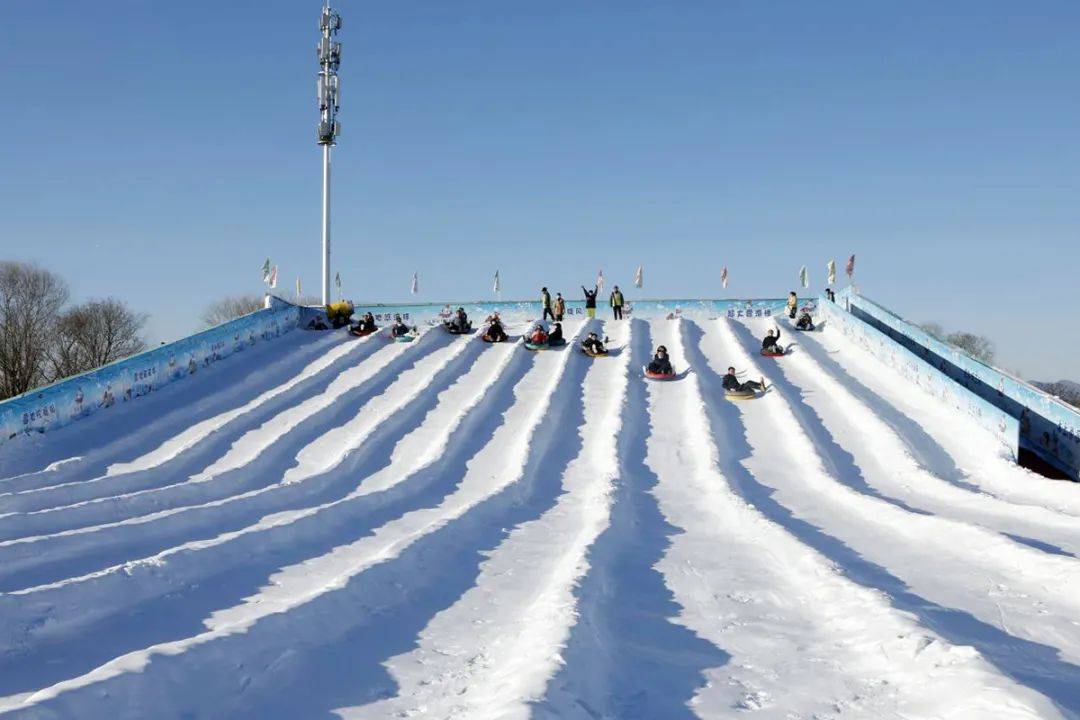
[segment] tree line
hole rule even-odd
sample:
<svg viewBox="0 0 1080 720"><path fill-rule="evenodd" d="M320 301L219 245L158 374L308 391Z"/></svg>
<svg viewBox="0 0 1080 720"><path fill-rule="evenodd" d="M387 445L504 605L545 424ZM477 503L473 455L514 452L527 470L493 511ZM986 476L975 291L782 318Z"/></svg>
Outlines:
<svg viewBox="0 0 1080 720"><path fill-rule="evenodd" d="M97 298L71 305L68 285L60 276L35 264L0 260L0 399L11 397L74 374L84 372L144 350L147 344L141 335L147 316L136 312L115 297Z"/></svg>

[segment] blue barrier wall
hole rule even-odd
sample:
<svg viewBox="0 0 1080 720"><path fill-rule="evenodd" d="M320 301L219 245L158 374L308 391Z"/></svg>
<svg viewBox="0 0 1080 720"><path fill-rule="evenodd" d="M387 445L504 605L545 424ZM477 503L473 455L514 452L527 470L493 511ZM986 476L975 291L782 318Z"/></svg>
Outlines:
<svg viewBox="0 0 1080 720"><path fill-rule="evenodd" d="M1020 422L1018 418L996 406L963 386L902 344L852 313L845 311L848 306L848 296L846 292L837 294L837 304L821 299L818 303L819 312L828 327L833 327L885 364L893 368L910 381L953 408L971 417L980 425L988 430L1008 448L1014 459L1019 457Z"/></svg>
<svg viewBox="0 0 1080 720"><path fill-rule="evenodd" d="M134 400L164 385L193 375L200 369L262 341L273 339L295 328L299 320L299 307L272 297L269 307L182 339L10 399L0 403L0 444L21 433L42 432L60 427L108 408Z"/></svg>
<svg viewBox="0 0 1080 720"><path fill-rule="evenodd" d="M1003 371L975 359L958 349L931 336L920 328L865 297L855 294L846 294L837 302L843 302L853 315L867 322L964 387L1018 420L1020 424L1020 447L1035 454L1074 479L1080 479L1080 412L1046 393Z"/></svg>

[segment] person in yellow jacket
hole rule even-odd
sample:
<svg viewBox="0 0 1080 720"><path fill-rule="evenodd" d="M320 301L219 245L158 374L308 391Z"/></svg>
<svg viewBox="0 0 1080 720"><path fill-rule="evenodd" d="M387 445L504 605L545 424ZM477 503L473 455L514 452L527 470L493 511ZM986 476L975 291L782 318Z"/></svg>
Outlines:
<svg viewBox="0 0 1080 720"><path fill-rule="evenodd" d="M616 284L610 296L610 302L613 312L614 319L622 319L623 315L624 297Z"/></svg>
<svg viewBox="0 0 1080 720"><path fill-rule="evenodd" d="M798 305L798 299L795 291L791 291L789 294L786 305L787 310L790 318L794 319L796 316Z"/></svg>

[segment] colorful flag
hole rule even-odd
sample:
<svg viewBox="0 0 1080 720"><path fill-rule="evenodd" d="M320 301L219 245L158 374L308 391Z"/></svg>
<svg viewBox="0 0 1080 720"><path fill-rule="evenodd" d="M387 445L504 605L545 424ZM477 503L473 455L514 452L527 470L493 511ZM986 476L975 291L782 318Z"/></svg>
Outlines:
<svg viewBox="0 0 1080 720"><path fill-rule="evenodd" d="M834 260L830 260L827 264L828 282L829 286L835 284L836 280L836 265Z"/></svg>
<svg viewBox="0 0 1080 720"><path fill-rule="evenodd" d="M275 264L271 269L269 273L268 281L270 288L276 288L277 284L278 273L278 269Z"/></svg>
<svg viewBox="0 0 1080 720"><path fill-rule="evenodd" d="M853 276L855 268L855 256L856 255L852 254L847 262L845 270L850 280Z"/></svg>
<svg viewBox="0 0 1080 720"><path fill-rule="evenodd" d="M499 270L497 270L494 277L494 285L493 289L494 293L498 294L501 290L500 277Z"/></svg>
<svg viewBox="0 0 1080 720"><path fill-rule="evenodd" d="M604 290L604 281L602 269L597 272L598 274L596 284L597 289L598 287L598 292L602 294Z"/></svg>
<svg viewBox="0 0 1080 720"><path fill-rule="evenodd" d="M637 269L635 274L634 283L637 288L642 288L643 284L643 266L639 265Z"/></svg>
<svg viewBox="0 0 1080 720"><path fill-rule="evenodd" d="M721 271L721 279L722 287L726 290L728 283L728 267L724 266Z"/></svg>
<svg viewBox="0 0 1080 720"><path fill-rule="evenodd" d="M268 283L270 279L271 267L270 260L271 259L267 258L264 263L262 270L262 281Z"/></svg>
<svg viewBox="0 0 1080 720"><path fill-rule="evenodd" d="M799 277L801 284L804 289L809 287L808 272L806 266L804 264L801 268L799 272Z"/></svg>
<svg viewBox="0 0 1080 720"><path fill-rule="evenodd" d="M418 280L418 272L414 272L414 275L412 280L411 289L411 294L416 295L419 289Z"/></svg>

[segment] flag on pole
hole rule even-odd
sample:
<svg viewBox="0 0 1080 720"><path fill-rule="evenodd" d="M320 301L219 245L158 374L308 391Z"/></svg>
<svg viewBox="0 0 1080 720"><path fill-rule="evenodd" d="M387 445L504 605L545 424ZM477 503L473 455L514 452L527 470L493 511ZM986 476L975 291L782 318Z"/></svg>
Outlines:
<svg viewBox="0 0 1080 720"><path fill-rule="evenodd" d="M836 265L834 260L830 260L827 264L828 282L829 286L835 284L836 280Z"/></svg>
<svg viewBox="0 0 1080 720"><path fill-rule="evenodd" d="M270 288L276 288L277 284L278 273L278 269L276 265L274 265L269 272L268 281Z"/></svg>
<svg viewBox="0 0 1080 720"><path fill-rule="evenodd" d="M297 276L296 281L296 297L299 302L302 298L301 280L299 276Z"/></svg>
<svg viewBox="0 0 1080 720"><path fill-rule="evenodd" d="M418 272L414 272L414 275L412 280L411 289L411 294L416 295L419 289L418 280Z"/></svg>
<svg viewBox="0 0 1080 720"><path fill-rule="evenodd" d="M802 287L805 289L809 287L808 272L805 265L801 267L799 273L799 277Z"/></svg>
<svg viewBox="0 0 1080 720"><path fill-rule="evenodd" d="M598 274L596 284L597 289L598 287L598 293L602 294L604 290L604 281L602 269L598 270Z"/></svg>
<svg viewBox="0 0 1080 720"><path fill-rule="evenodd" d="M642 288L643 284L643 266L639 265L637 269L635 274L634 283L637 288Z"/></svg>
<svg viewBox="0 0 1080 720"><path fill-rule="evenodd" d="M845 271L850 280L853 278L855 267L855 256L856 255L852 254L849 259L846 265Z"/></svg>
<svg viewBox="0 0 1080 720"><path fill-rule="evenodd" d="M262 270L262 281L268 284L270 279L271 267L270 260L271 259L267 258L264 263Z"/></svg>
<svg viewBox="0 0 1080 720"><path fill-rule="evenodd" d="M726 290L728 283L728 267L724 266L721 271L721 279L722 287Z"/></svg>
<svg viewBox="0 0 1080 720"><path fill-rule="evenodd" d="M497 269L494 278L494 284L493 291L497 294L501 292L500 275Z"/></svg>

